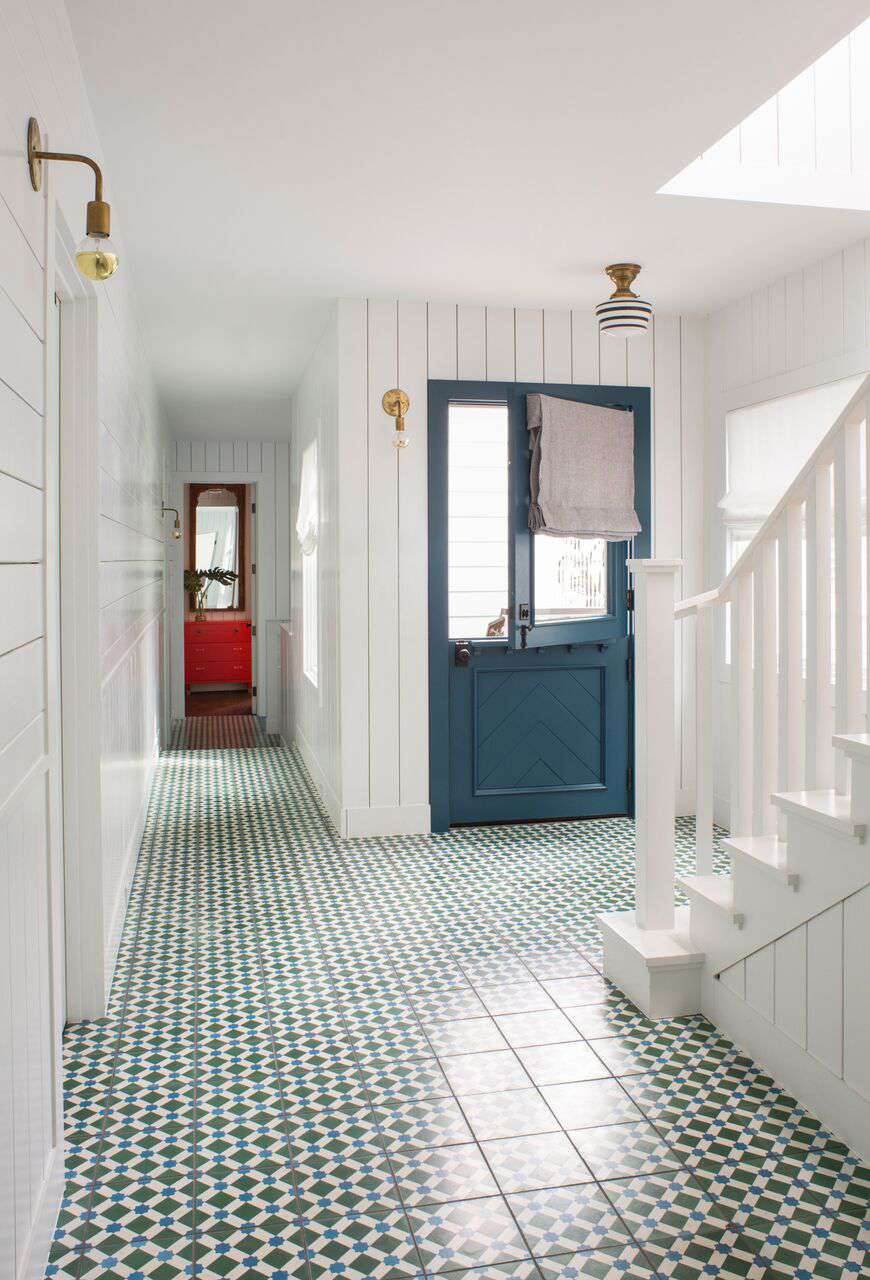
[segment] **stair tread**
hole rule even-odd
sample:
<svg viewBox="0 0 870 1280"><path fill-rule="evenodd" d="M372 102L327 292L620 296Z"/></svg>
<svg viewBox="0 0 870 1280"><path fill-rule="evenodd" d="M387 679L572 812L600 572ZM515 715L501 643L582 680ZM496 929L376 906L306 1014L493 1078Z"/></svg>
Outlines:
<svg viewBox="0 0 870 1280"><path fill-rule="evenodd" d="M688 892L704 899L713 905L725 911L731 911L733 907L733 881L731 876L715 874L708 875L693 875L677 877L678 882Z"/></svg>
<svg viewBox="0 0 870 1280"><path fill-rule="evenodd" d="M870 733L859 733L855 734L838 734L833 737L833 744L850 755L861 756L870 758Z"/></svg>
<svg viewBox="0 0 870 1280"><path fill-rule="evenodd" d="M851 801L849 796L838 793L832 789L772 793L772 799L775 804L799 813L804 812L808 818L820 820L848 834L858 834L864 828L851 818Z"/></svg>
<svg viewBox="0 0 870 1280"><path fill-rule="evenodd" d="M786 876L788 872L787 851L787 843L774 836L744 836L742 837L726 837L723 841L723 846L727 851L752 862L760 864L770 871Z"/></svg>

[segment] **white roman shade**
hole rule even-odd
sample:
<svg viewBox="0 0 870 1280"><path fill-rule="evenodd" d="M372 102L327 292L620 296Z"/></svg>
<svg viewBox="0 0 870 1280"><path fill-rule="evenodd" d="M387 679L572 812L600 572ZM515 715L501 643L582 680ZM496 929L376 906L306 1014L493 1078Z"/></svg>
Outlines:
<svg viewBox="0 0 870 1280"><path fill-rule="evenodd" d="M299 502L296 525L296 531L302 555L310 555L316 549L319 529L318 474L317 440L315 439L304 449L301 468Z"/></svg>
<svg viewBox="0 0 870 1280"><path fill-rule="evenodd" d="M728 487L719 504L729 525L750 525L763 522L782 496L855 392L863 378L857 376L729 413L726 418L727 464Z"/></svg>

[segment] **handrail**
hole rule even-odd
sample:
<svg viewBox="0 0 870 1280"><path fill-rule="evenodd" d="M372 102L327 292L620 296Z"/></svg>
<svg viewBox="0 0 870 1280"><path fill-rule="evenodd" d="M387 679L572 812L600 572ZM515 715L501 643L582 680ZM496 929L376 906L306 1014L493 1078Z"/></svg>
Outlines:
<svg viewBox="0 0 870 1280"><path fill-rule="evenodd" d="M721 596L721 588L717 588L677 602L674 608L675 619L693 616L717 603Z"/></svg>
<svg viewBox="0 0 870 1280"><path fill-rule="evenodd" d="M759 546L769 537L787 508L795 499L795 493L803 491L813 476L817 467L828 455L840 431L850 420L856 408L862 408L870 395L870 373L862 381L849 401L808 460L736 561L719 586L712 590L676 603L674 611L675 620L695 615L701 610L712 606L728 598L732 584L739 577Z"/></svg>

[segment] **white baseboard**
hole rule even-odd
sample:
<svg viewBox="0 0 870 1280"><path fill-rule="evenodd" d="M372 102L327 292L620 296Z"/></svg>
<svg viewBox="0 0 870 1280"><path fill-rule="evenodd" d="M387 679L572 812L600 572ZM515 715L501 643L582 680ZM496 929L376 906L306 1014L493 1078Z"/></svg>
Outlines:
<svg viewBox="0 0 870 1280"><path fill-rule="evenodd" d="M304 763L318 792L326 810L337 832L342 833L342 811L340 801L338 797L327 779L315 753L301 732L297 727L295 737L295 744L301 755ZM286 739L282 733L285 744Z"/></svg>
<svg viewBox="0 0 870 1280"><path fill-rule="evenodd" d="M155 755L149 763L147 778L136 819L124 855L124 863L121 881L113 908L104 965L104 995L107 1008L126 916L129 898L140 850L153 785L159 758ZM84 1013L84 1018L105 1016L106 1008L98 1013Z"/></svg>
<svg viewBox="0 0 870 1280"><path fill-rule="evenodd" d="M714 824L726 830L730 830L730 803L727 799L720 796L714 795L713 802L713 812Z"/></svg>
<svg viewBox="0 0 870 1280"><path fill-rule="evenodd" d="M870 1159L870 1103L727 988L706 971L702 981L702 1012L759 1065L763 1067L805 1107L819 1118L834 1135L846 1143L866 1160Z"/></svg>
<svg viewBox="0 0 870 1280"><path fill-rule="evenodd" d="M64 1147L62 1142L51 1151L39 1195L30 1233L15 1280L43 1280L64 1192Z"/></svg>
<svg viewBox="0 0 870 1280"><path fill-rule="evenodd" d="M431 831L431 810L428 804L347 808L342 811L342 819L339 829L343 837L349 838L388 835L427 834Z"/></svg>
<svg viewBox="0 0 870 1280"><path fill-rule="evenodd" d="M675 816L694 816L695 812L695 800L694 787L689 788L678 788L675 797Z"/></svg>

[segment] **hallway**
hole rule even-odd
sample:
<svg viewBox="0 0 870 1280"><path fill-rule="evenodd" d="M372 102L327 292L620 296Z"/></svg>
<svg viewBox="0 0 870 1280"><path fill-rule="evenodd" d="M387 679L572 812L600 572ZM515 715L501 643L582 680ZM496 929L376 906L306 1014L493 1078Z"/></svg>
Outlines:
<svg viewBox="0 0 870 1280"><path fill-rule="evenodd" d="M633 891L632 825L627 819L461 830L442 836L336 841L296 757L245 717L189 720L161 759L128 912L108 1018L71 1029L66 1038L67 1188L48 1275L170 1279L175 1276L390 1280L444 1272L519 1280L664 1276L769 1278L866 1276L868 1171L699 1017L649 1024L598 977L597 911L628 907ZM681 862L690 863L691 828L680 823Z"/></svg>

